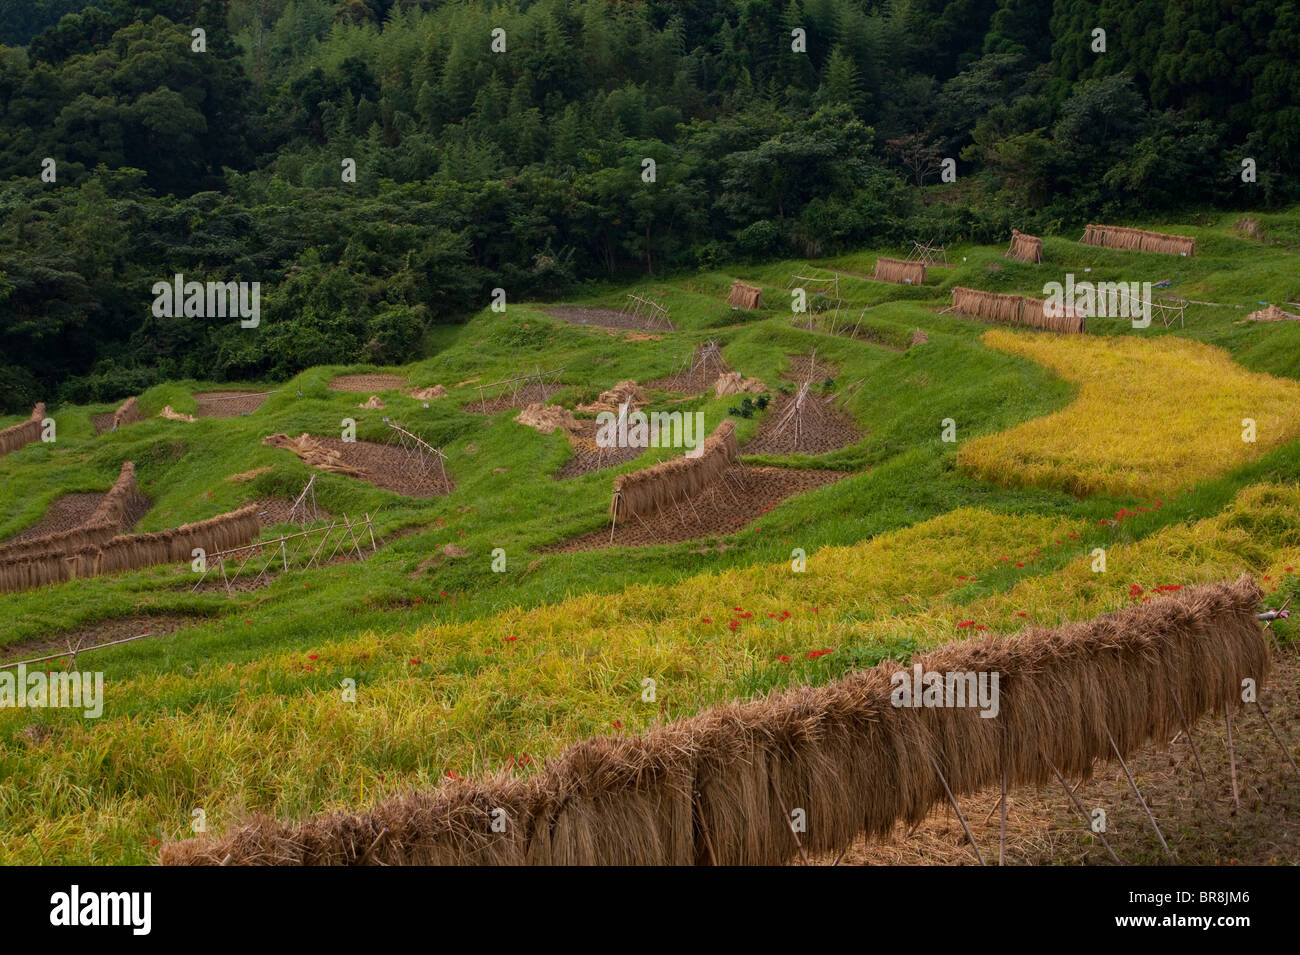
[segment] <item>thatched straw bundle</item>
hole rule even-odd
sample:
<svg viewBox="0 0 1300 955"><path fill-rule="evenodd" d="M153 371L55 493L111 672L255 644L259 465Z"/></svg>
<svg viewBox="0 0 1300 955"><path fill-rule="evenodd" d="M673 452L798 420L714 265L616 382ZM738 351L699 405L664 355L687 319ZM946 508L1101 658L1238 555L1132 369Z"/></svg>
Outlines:
<svg viewBox="0 0 1300 955"><path fill-rule="evenodd" d="M1023 296L993 293L959 286L955 286L952 290L953 308L965 315L1004 324L1019 324L1023 303Z"/></svg>
<svg viewBox="0 0 1300 955"><path fill-rule="evenodd" d="M1077 313L1073 306L1066 305L1060 315L1049 314L1047 302L1042 299L1026 296L1022 298L1021 324L1060 333L1079 334L1085 331L1085 316Z"/></svg>
<svg viewBox="0 0 1300 955"><path fill-rule="evenodd" d="M957 286L952 291L954 308L965 315L1002 324L1021 325L1063 333L1082 333L1085 329L1085 318L1068 305L1062 315L1048 315L1045 300L1024 296L993 293Z"/></svg>
<svg viewBox="0 0 1300 955"><path fill-rule="evenodd" d="M533 428L543 434L551 434L558 430L568 433L576 433L581 431L583 426L568 409L558 405L545 405L539 402L534 402L522 409L514 420L523 425Z"/></svg>
<svg viewBox="0 0 1300 955"><path fill-rule="evenodd" d="M80 526L5 545L0 545L0 561L27 560L40 557L61 558L97 548L107 543L120 533L127 523L130 508L139 494L136 486L133 462L124 463L113 486L100 502L88 520Z"/></svg>
<svg viewBox="0 0 1300 955"><path fill-rule="evenodd" d="M1191 256L1195 255L1195 238L1154 232L1146 230L1106 225L1088 224L1081 242L1085 244L1120 250L1131 250Z"/></svg>
<svg viewBox="0 0 1300 955"><path fill-rule="evenodd" d="M89 521L81 526L64 531L54 532L14 543L0 546L0 561L31 559L39 557L61 557L104 544L120 533L122 527L106 521Z"/></svg>
<svg viewBox="0 0 1300 955"><path fill-rule="evenodd" d="M1288 312L1274 304L1248 314L1242 321L1251 322L1265 322L1300 321L1300 315Z"/></svg>
<svg viewBox="0 0 1300 955"><path fill-rule="evenodd" d="M591 403L577 405L576 411L593 414L597 414L603 411L618 414L623 405L630 404L632 410L644 407L648 402L648 397L644 389L634 379L617 382L611 389L601 392L597 400Z"/></svg>
<svg viewBox="0 0 1300 955"><path fill-rule="evenodd" d="M46 417L46 411L44 403L35 404L28 421L0 430L0 455L7 454L39 439L41 434L41 421Z"/></svg>
<svg viewBox="0 0 1300 955"><path fill-rule="evenodd" d="M193 548L202 548L209 554L255 542L261 532L256 505L249 505L239 510L161 532L141 534L119 534L120 528L108 523L92 525L14 545L16 551L0 554L0 591L16 591L86 576L119 572L161 564L191 562ZM42 545L40 550L31 549L33 545Z"/></svg>
<svg viewBox="0 0 1300 955"><path fill-rule="evenodd" d="M723 475L739 456L739 447L734 432L734 422L725 418L704 441L698 456L683 456L663 461L649 468L616 477L610 509L611 517L616 520L647 515L663 508L673 506L675 501L694 496L712 484L723 479Z"/></svg>
<svg viewBox="0 0 1300 955"><path fill-rule="evenodd" d="M1004 257L1030 263L1039 263L1043 262L1042 253L1042 239L1013 229L1010 247Z"/></svg>
<svg viewBox="0 0 1300 955"><path fill-rule="evenodd" d="M926 276L926 267L922 262L910 261L881 257L876 260L873 278L879 281L916 285L924 284Z"/></svg>
<svg viewBox="0 0 1300 955"><path fill-rule="evenodd" d="M280 433L270 435L262 440L262 444L289 450L310 466L334 473L355 477L366 477L366 472L345 462L340 452L329 447L306 432L296 438Z"/></svg>
<svg viewBox="0 0 1300 955"><path fill-rule="evenodd" d="M761 288L749 285L738 280L734 280L727 303L734 307L749 309L758 309L762 307L761 298Z"/></svg>
<svg viewBox="0 0 1300 955"><path fill-rule="evenodd" d="M136 396L131 396L120 406L116 410L113 417L112 430L116 430L126 425L143 420L143 416L139 410Z"/></svg>
<svg viewBox="0 0 1300 955"><path fill-rule="evenodd" d="M130 461L125 461L121 467L118 478L98 505L87 524L109 524L120 528L126 525L130 508L139 494L136 482L134 464Z"/></svg>
<svg viewBox="0 0 1300 955"><path fill-rule="evenodd" d="M252 543L258 538L261 529L257 505L248 505L238 510L159 532L117 536L102 547L98 573L113 573L166 563L188 563L192 558L192 550L198 547L211 554Z"/></svg>
<svg viewBox="0 0 1300 955"><path fill-rule="evenodd" d="M797 689L754 702L729 704L635 737L595 739L573 746L531 779L448 780L434 792L401 797L366 812L328 814L294 826L260 818L222 837L172 843L161 852L163 864L495 864L779 864L804 851L843 849L858 834L885 835L899 822L916 822L945 797L943 781L958 795L999 785L1005 768L1009 786L1038 785L1061 773L1084 776L1112 756L1111 739L1125 757L1153 740L1164 742L1182 727L1179 707L1190 721L1238 702L1242 678L1265 681L1270 665L1268 647L1255 614L1262 592L1248 577L1234 583L1192 587L1154 602L1055 629L1030 628L1014 639L993 637L948 645L913 660L929 673L999 673L998 715L987 719L974 707L898 707L890 700L897 664L888 661L824 687ZM789 822L794 811L802 810L807 828L796 839ZM492 830L493 810L505 810L505 831Z"/></svg>

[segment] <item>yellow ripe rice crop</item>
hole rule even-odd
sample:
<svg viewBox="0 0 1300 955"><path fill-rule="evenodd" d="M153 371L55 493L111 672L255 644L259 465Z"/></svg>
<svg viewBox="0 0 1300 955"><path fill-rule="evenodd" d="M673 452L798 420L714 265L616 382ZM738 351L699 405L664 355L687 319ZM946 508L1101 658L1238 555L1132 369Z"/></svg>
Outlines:
<svg viewBox="0 0 1300 955"><path fill-rule="evenodd" d="M443 776L529 771L569 743L593 736L631 732L773 685L762 677L801 666L816 680L821 651L844 654L866 647L927 647L980 633L1083 618L1158 594L1159 588L1257 574L1266 592L1300 565L1300 489L1295 486L1248 487L1221 515L1108 547L1106 573L1095 573L1084 521L963 509L858 544L824 549L809 556L805 573L781 563L701 575L673 585L632 587L612 595L581 595L550 606L471 621L323 644L308 653L284 653L243 664L212 664L192 673L151 675L107 684L102 719L55 718L49 738L28 738L21 730L32 718L17 710L0 710L0 862L146 860L153 858L153 842L188 835L192 809L204 809L209 830L224 831L255 811L290 819L323 810L362 807L413 788L435 786ZM980 578L1023 563L1026 575L1002 592L990 594ZM346 699L344 680L355 680L355 703ZM655 682L654 700L645 699L647 677Z"/></svg>
<svg viewBox="0 0 1300 955"><path fill-rule="evenodd" d="M1075 400L1059 412L965 444L958 453L959 464L977 477L1003 486L1056 488L1081 496L1099 493L1145 497L1168 494L1195 481L1216 477L1300 436L1300 384L1242 368L1222 349L1173 336L1145 337L1046 336L993 329L981 336L988 347L1033 359L1079 387Z"/></svg>

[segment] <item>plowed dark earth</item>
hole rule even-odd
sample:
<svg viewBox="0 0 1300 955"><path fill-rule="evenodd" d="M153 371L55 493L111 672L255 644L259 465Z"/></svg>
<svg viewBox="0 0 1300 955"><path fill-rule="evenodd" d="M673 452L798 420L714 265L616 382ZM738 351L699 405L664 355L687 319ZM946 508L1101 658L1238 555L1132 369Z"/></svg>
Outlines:
<svg viewBox="0 0 1300 955"><path fill-rule="evenodd" d="M329 390L362 393L371 393L401 389L407 385L407 380L401 376L384 374L358 374L354 375L340 375L333 378L328 385Z"/></svg>
<svg viewBox="0 0 1300 955"><path fill-rule="evenodd" d="M365 476L359 479L378 487L409 497L427 498L445 495L456 486L448 467L447 471L447 484L443 482L442 471L435 466L422 474L412 463L407 453L395 445L375 443L364 441L346 442L339 438L327 436L313 436L314 440L340 454L344 464L363 471Z"/></svg>
<svg viewBox="0 0 1300 955"><path fill-rule="evenodd" d="M279 524L296 524L300 522L292 513L293 501L281 498L262 498L249 502L257 505L259 519L264 529ZM318 519L327 520L332 516L329 512L318 506L314 509ZM305 513L302 507L299 507L299 518Z"/></svg>
<svg viewBox="0 0 1300 955"><path fill-rule="evenodd" d="M269 395L235 391L194 393L194 397L199 406L195 417L213 418L237 417L243 414L254 412L264 403Z"/></svg>
<svg viewBox="0 0 1300 955"><path fill-rule="evenodd" d="M785 420L785 416L796 400L795 394L781 394L765 412L756 434L740 448L744 454L820 454L856 444L862 437L862 433L849 415L834 407L832 403L810 392L796 432L794 419Z"/></svg>
<svg viewBox="0 0 1300 955"><path fill-rule="evenodd" d="M514 391L508 390L497 396L474 401L462 406L462 410L472 413L493 414L512 409L521 409L532 403L547 403L551 397L563 389L564 385L532 382Z"/></svg>
<svg viewBox="0 0 1300 955"><path fill-rule="evenodd" d="M787 356L787 366L782 375L782 379L802 384L806 382L818 383L838 377L839 372L838 368L834 363L821 359L810 353L806 355L791 354Z"/></svg>
<svg viewBox="0 0 1300 955"><path fill-rule="evenodd" d="M98 492L72 493L61 495L52 501L41 520L8 539L4 543L17 543L48 534L70 530L79 527L87 522L105 495ZM129 504L126 524L122 527L123 532L130 530L148 511L151 505L147 497L136 494Z"/></svg>
<svg viewBox="0 0 1300 955"><path fill-rule="evenodd" d="M573 306L558 306L544 310L547 315L575 324L605 328L665 331L669 330L664 323L642 315L635 316L618 310L604 308Z"/></svg>
<svg viewBox="0 0 1300 955"><path fill-rule="evenodd" d="M641 546L725 536L743 528L781 502L798 494L829 485L849 476L847 472L766 467L746 467L739 472L738 483L708 490L678 506L649 517L623 519L615 528L612 541L609 526L542 549L546 552L569 552L617 546Z"/></svg>
<svg viewBox="0 0 1300 955"><path fill-rule="evenodd" d="M719 354L704 360L700 360L701 349L697 349L691 360L690 364L671 376L645 383L644 388L657 389L687 394L700 394L712 392L718 378L732 369Z"/></svg>
<svg viewBox="0 0 1300 955"><path fill-rule="evenodd" d="M617 466L640 457L646 449L638 447L624 447L602 448L596 444L597 424L594 420L580 420L584 430L570 438L570 446L574 455L553 475L557 479L570 478L600 470Z"/></svg>

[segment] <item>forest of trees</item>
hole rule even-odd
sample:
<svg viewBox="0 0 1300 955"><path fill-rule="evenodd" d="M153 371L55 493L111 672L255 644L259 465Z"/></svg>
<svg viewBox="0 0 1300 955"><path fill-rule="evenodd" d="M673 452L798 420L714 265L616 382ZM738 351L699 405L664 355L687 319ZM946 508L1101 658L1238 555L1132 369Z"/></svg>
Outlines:
<svg viewBox="0 0 1300 955"><path fill-rule="evenodd" d="M1271 207L1300 198L1300 2L1270 0L514 0L25 0L0 5L0 409L25 411L34 400L113 400L166 378L277 378L318 362L409 361L430 323L455 321L487 303L488 289L504 286L512 299L564 295L583 282L779 256L815 257L862 245L925 238L1002 241L1012 226L1034 231L1191 208ZM260 333L233 335L228 321L153 317L150 286L175 274L263 283ZM939 161L957 159L958 183L939 184ZM356 160L356 183L341 181L342 159ZM1241 163L1254 159L1258 181L1242 183ZM643 159L656 160L656 181L642 181ZM192 50L194 27L205 30L206 52ZM41 178L45 159L56 160L56 182ZM1095 52L1094 29L1105 29L1106 52ZM505 53L491 49L496 28L504 31Z"/></svg>

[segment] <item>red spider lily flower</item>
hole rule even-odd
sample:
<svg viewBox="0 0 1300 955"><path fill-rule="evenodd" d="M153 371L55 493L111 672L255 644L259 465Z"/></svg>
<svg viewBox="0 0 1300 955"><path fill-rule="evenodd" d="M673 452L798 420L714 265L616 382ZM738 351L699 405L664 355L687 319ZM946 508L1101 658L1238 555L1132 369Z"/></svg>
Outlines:
<svg viewBox="0 0 1300 955"><path fill-rule="evenodd" d="M957 628L965 628L969 627L974 626L974 620L969 620L967 621L962 621L957 623Z"/></svg>
<svg viewBox="0 0 1300 955"><path fill-rule="evenodd" d="M703 623L709 624L713 623L712 622L711 618L705 617L706 618L702 618Z"/></svg>
<svg viewBox="0 0 1300 955"><path fill-rule="evenodd" d="M775 618L777 614L771 613L767 613L768 618Z"/></svg>
<svg viewBox="0 0 1300 955"><path fill-rule="evenodd" d="M1018 611L1017 616L1022 618L1027 617L1027 613L1025 612L1019 612Z"/></svg>
<svg viewBox="0 0 1300 955"><path fill-rule="evenodd" d="M611 725L614 729L621 728L623 724L619 721L613 721Z"/></svg>
<svg viewBox="0 0 1300 955"><path fill-rule="evenodd" d="M314 667L304 665L303 668L306 671L314 671Z"/></svg>
<svg viewBox="0 0 1300 955"><path fill-rule="evenodd" d="M986 630L988 626L984 625L977 625L976 628L978 630Z"/></svg>
<svg viewBox="0 0 1300 955"><path fill-rule="evenodd" d="M789 611L783 609L782 613L782 617L789 618L791 615Z"/></svg>
<svg viewBox="0 0 1300 955"><path fill-rule="evenodd" d="M1014 565L1017 567L1023 568L1024 564L1022 562L1018 562Z"/></svg>
<svg viewBox="0 0 1300 955"><path fill-rule="evenodd" d="M790 657L787 655L781 655L778 659L782 662L786 663L790 663Z"/></svg>
<svg viewBox="0 0 1300 955"><path fill-rule="evenodd" d="M311 660L315 660L319 658L317 654L309 654L308 658Z"/></svg>
<svg viewBox="0 0 1300 955"><path fill-rule="evenodd" d="M518 637L513 635L505 638L506 642L517 642Z"/></svg>
<svg viewBox="0 0 1300 955"><path fill-rule="evenodd" d="M446 776L451 779L460 779L459 774L454 771L447 771Z"/></svg>
<svg viewBox="0 0 1300 955"><path fill-rule="evenodd" d="M736 606L738 607L733 607L734 611L738 612L742 611L742 607Z"/></svg>
<svg viewBox="0 0 1300 955"><path fill-rule="evenodd" d="M416 598L413 598L413 603L423 603L422 598L418 597L414 597Z"/></svg>
<svg viewBox="0 0 1300 955"><path fill-rule="evenodd" d="M442 597L446 597L448 596L447 592L443 591L439 593Z"/></svg>
<svg viewBox="0 0 1300 955"><path fill-rule="evenodd" d="M409 661L411 665L420 665L423 661L419 658L413 658Z"/></svg>

